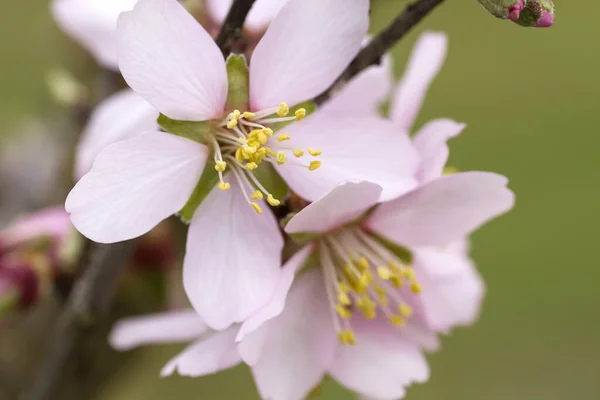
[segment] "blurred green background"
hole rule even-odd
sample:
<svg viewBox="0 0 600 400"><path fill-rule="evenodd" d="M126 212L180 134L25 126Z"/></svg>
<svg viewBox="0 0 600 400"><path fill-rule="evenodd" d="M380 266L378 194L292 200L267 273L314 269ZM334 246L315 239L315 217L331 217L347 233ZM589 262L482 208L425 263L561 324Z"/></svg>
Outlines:
<svg viewBox="0 0 600 400"><path fill-rule="evenodd" d="M600 8L595 0L557 1L556 26L546 30L527 29L491 18L474 0L449 0L393 49L397 75L403 71L407 56L419 32L426 30L446 31L451 39L448 61L433 86L419 119L419 125L433 117L448 117L469 123L466 132L451 142L451 164L462 170L491 170L507 175L518 198L515 210L481 230L473 237L473 254L487 282L488 293L480 321L472 327L458 329L443 340L442 351L429 357L433 376L427 384L410 387L408 400L600 399L600 311L598 249L600 191L597 174L600 170L599 138L597 128L600 124L600 47L598 43ZM56 112L47 93L44 77L48 69L82 59L78 49L60 34L51 21L44 1L26 1L8 3L0 29L0 42L2 46L0 114L4 126L0 143L10 142L23 124L35 114ZM199 379L157 378L160 368L179 347L160 347L136 352L134 360L121 368L102 390L100 399L151 400L169 397L180 399L258 399L248 369L241 367L216 376ZM372 32L382 29L408 2L396 0L373 0ZM348 399L352 396L328 380L317 399Z"/></svg>

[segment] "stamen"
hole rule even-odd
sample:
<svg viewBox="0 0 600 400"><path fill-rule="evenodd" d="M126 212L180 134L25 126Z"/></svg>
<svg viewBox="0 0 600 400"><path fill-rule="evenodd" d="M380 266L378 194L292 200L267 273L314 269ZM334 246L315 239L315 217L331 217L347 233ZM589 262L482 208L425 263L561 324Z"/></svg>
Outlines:
<svg viewBox="0 0 600 400"><path fill-rule="evenodd" d="M245 164L245 168L251 171L252 171L259 167L258 166L255 162L250 162Z"/></svg>
<svg viewBox="0 0 600 400"><path fill-rule="evenodd" d="M244 112L243 114L243 118L246 119L252 119L256 117L256 114L251 112Z"/></svg>
<svg viewBox="0 0 600 400"><path fill-rule="evenodd" d="M226 162L217 160L216 162L215 169L216 171L220 172L224 172L226 168L227 165Z"/></svg>
<svg viewBox="0 0 600 400"><path fill-rule="evenodd" d="M304 155L304 151L300 149L294 149L293 152L294 156L300 158L298 157L302 157Z"/></svg>
<svg viewBox="0 0 600 400"><path fill-rule="evenodd" d="M252 192L251 198L257 200L263 199L263 195L261 191L260 190L256 190L253 194Z"/></svg>
<svg viewBox="0 0 600 400"><path fill-rule="evenodd" d="M295 117L297 121L299 121L303 119L306 115L306 110L303 108L301 108L295 111Z"/></svg>
<svg viewBox="0 0 600 400"><path fill-rule="evenodd" d="M222 190L229 190L231 187L230 183L224 181L220 181L218 185L219 189Z"/></svg>
<svg viewBox="0 0 600 400"><path fill-rule="evenodd" d="M284 152L280 151L276 153L277 164L281 165L285 163L287 158ZM320 164L319 165L320 167Z"/></svg>
<svg viewBox="0 0 600 400"><path fill-rule="evenodd" d="M255 202L250 202L250 204L255 211L259 214L262 214L263 212L261 207Z"/></svg>
<svg viewBox="0 0 600 400"><path fill-rule="evenodd" d="M289 107L286 103L282 102L279 106L276 112L280 117L284 117L288 115L289 113Z"/></svg>
<svg viewBox="0 0 600 400"><path fill-rule="evenodd" d="M308 148L308 151L311 156L318 156L322 154L322 152L321 150L317 150L312 148Z"/></svg>
<svg viewBox="0 0 600 400"><path fill-rule="evenodd" d="M280 205L280 201L276 199L271 195L273 194L268 194L267 199L268 203L272 206L278 206Z"/></svg>
<svg viewBox="0 0 600 400"><path fill-rule="evenodd" d="M288 134L279 134L277 138L278 141L281 142L292 139L290 138L292 137Z"/></svg>
<svg viewBox="0 0 600 400"><path fill-rule="evenodd" d="M311 161L308 168L309 168L310 171L313 171L321 167L321 161Z"/></svg>

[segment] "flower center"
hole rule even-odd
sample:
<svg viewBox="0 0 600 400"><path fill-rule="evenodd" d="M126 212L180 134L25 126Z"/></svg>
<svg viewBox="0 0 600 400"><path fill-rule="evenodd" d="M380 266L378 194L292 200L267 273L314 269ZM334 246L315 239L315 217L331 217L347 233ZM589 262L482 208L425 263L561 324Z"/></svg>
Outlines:
<svg viewBox="0 0 600 400"><path fill-rule="evenodd" d="M393 326L400 327L406 324L406 321L414 312L405 299L407 295L421 293L421 287L416 279L414 270L367 233L360 228L354 227L325 236L319 240L320 263L323 269L324 278L335 327L341 344L354 344L356 339L349 323L354 313L359 311L368 319L376 318L378 312L382 312ZM405 285L409 290L400 291Z"/></svg>
<svg viewBox="0 0 600 400"><path fill-rule="evenodd" d="M277 107L254 112L234 110L219 124L212 138L212 142L214 149L215 168L219 175L219 189L228 190L231 186L224 178L224 173L228 168L232 173L233 177L237 180L248 203L257 213L262 214L262 210L259 204L252 200L259 200L266 197L268 203L272 206L277 206L281 203L264 187L253 173L264 161L276 165L291 164L314 171L321 166L321 161L317 160L306 162L288 159L289 155L293 154L295 158L301 158L305 153L304 149L287 147L284 142L291 139L290 135L283 133L275 135L273 130L269 126L275 123L298 121L304 118L307 111L303 108L296 110L293 116L288 116L290 112L288 104L282 103ZM308 147L307 152L313 157L317 157L323 152ZM271 117L274 113L278 117Z"/></svg>

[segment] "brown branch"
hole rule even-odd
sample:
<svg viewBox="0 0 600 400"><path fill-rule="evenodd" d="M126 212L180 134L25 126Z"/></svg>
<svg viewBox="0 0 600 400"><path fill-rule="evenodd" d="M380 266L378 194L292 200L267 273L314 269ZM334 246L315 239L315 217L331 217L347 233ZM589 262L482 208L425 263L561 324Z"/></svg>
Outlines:
<svg viewBox="0 0 600 400"><path fill-rule="evenodd" d="M216 39L216 42L225 57L229 55L237 42L241 39L243 30L243 25L249 12L254 4L255 0L234 0L234 1L226 18L222 25L219 33Z"/></svg>
<svg viewBox="0 0 600 400"><path fill-rule="evenodd" d="M400 14L396 18L388 27L370 41L368 45L362 49L343 73L332 86L314 100L317 105L323 104L336 92L353 78L371 65L379 64L383 55L387 52L415 26L424 18L436 7L441 4L444 0L417 0L407 6L405 10Z"/></svg>
<svg viewBox="0 0 600 400"><path fill-rule="evenodd" d="M50 400L54 399L66 380L67 376L72 372L72 366L79 354L78 350L98 322L107 313L116 283L132 247L132 242L128 241L109 245L93 243L88 254L87 266L75 284L63 311L58 320L55 332L51 340L47 355L36 378L29 389L20 396L21 400Z"/></svg>

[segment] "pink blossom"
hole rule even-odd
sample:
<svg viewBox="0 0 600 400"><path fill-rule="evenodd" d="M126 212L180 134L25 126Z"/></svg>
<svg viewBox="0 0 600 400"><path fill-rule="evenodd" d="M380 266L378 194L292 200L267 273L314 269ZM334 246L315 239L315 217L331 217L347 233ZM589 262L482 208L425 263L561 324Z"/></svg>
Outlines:
<svg viewBox="0 0 600 400"><path fill-rule="evenodd" d="M117 38L116 29L118 16L123 12L132 10L138 0L54 0L51 6L52 15L61 29L91 53L102 66L116 70L118 66ZM282 6L286 0L257 0L247 19L245 26L251 33L257 35L263 32ZM206 5L207 16L211 23L219 25L223 22L232 3L232 0L207 0Z"/></svg>
<svg viewBox="0 0 600 400"><path fill-rule="evenodd" d="M386 187L382 198L392 198L416 186L413 175L417 165L417 156L407 137L396 133L392 124L374 116L352 116L344 118L325 112L318 112L286 128L286 134L274 135L267 125L274 122L302 119L301 110L296 116L286 117L288 107L314 97L326 89L349 63L359 49L368 26L368 1L331 0L324 5L318 0L291 0L281 10L254 51L250 65L249 112L225 112L228 85L225 64L220 51L206 31L175 0L140 0L131 12L123 13L119 19L120 69L129 85L160 112L173 119L195 121L212 121L209 146L163 132L147 131L138 136L109 146L97 156L91 171L82 178L69 195L66 206L77 229L92 240L103 242L126 240L141 235L185 205L197 184L209 156L215 160L220 180L196 210L189 229L187 252L184 262L184 286L193 306L212 328L221 329L243 320L260 308L271 294L280 273L280 253L283 243L277 222L263 199L273 206L280 203L261 184L252 171L262 161L271 162L293 191L310 200L315 200L340 181L348 179L370 179ZM251 154L265 150L259 160ZM297 152L307 150L303 158ZM267 117L277 112L281 117Z"/></svg>
<svg viewBox="0 0 600 400"><path fill-rule="evenodd" d="M25 215L19 218L0 231L0 253L2 253L2 249L10 248L45 238L49 238L53 240L62 240L68 235L72 228L68 213L60 206L55 206Z"/></svg>

